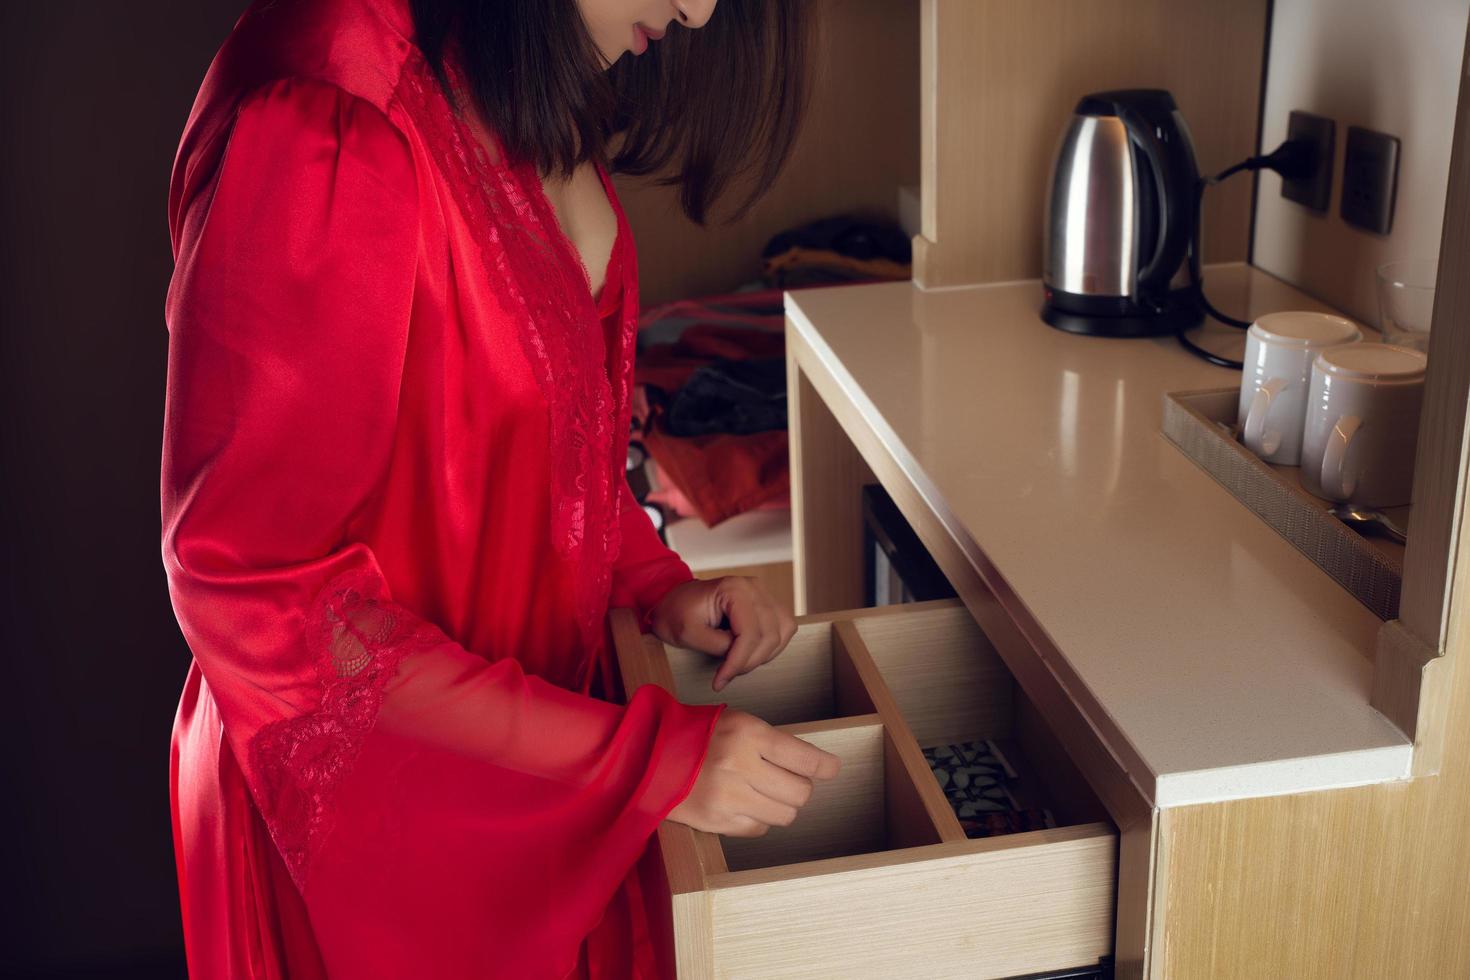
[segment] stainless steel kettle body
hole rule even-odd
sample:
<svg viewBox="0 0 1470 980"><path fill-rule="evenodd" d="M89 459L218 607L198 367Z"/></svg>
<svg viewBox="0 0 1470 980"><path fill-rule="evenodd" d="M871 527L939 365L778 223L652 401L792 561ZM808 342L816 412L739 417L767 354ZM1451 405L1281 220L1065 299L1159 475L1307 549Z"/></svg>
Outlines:
<svg viewBox="0 0 1470 980"><path fill-rule="evenodd" d="M1074 332L1110 336L1142 336L1171 333L1197 324L1203 317L1185 272L1194 236L1199 175L1187 127L1170 94L1162 90L1125 90L1084 96L1063 133L1053 165L1044 228L1043 282L1047 296L1042 317L1053 326Z"/></svg>

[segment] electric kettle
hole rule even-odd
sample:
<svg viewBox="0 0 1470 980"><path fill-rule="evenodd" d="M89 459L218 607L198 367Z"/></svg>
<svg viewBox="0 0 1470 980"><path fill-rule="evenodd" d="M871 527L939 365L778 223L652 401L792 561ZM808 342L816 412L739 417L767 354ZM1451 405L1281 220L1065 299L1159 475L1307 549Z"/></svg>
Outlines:
<svg viewBox="0 0 1470 980"><path fill-rule="evenodd" d="M1169 91L1140 89L1096 93L1081 98L1061 138L1052 171L1044 228L1043 281L1046 299L1041 316L1048 324L1070 332L1100 336L1133 337L1175 333L1199 323L1204 318L1189 276L1189 252L1194 238L1199 174L1188 129Z"/></svg>

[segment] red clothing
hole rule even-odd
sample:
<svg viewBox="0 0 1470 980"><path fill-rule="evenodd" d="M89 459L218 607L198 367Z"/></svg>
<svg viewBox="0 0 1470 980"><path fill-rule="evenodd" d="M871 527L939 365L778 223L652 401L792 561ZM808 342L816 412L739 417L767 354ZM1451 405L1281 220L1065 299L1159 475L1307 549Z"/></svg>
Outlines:
<svg viewBox="0 0 1470 980"><path fill-rule="evenodd" d="M789 496L790 482L788 433L786 428L746 434L718 433L689 437L667 434L662 410L652 406L641 419L643 444L658 465L661 474L681 490L705 525L712 527L745 512ZM781 358L786 348L780 318L771 331L705 321L684 329L676 342L646 347L634 373L636 382L673 392L685 384L696 369L717 359Z"/></svg>
<svg viewBox="0 0 1470 980"><path fill-rule="evenodd" d="M635 255L626 221L604 173L619 229L600 307L531 167L510 165L452 110L412 41L406 0L265 0L247 12L209 70L183 137L169 197L176 268L167 303L170 344L161 483L162 551L175 611L194 658L176 720L171 769L176 850L191 975L198 977L545 977L650 975L661 920L645 921L636 866L655 827L690 790L719 708L683 706L655 687L635 691L626 709L592 695L613 690L603 619L610 604L647 611L690 571L659 539L623 479L637 297Z"/></svg>

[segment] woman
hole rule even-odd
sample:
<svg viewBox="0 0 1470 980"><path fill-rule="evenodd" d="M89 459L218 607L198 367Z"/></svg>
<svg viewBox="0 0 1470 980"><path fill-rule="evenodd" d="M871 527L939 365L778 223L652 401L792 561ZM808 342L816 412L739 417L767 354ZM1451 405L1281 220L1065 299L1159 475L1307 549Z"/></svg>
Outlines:
<svg viewBox="0 0 1470 980"><path fill-rule="evenodd" d="M666 900L649 836L665 816L711 832L752 835L789 821L837 760L738 711L683 705L647 686L619 705L603 622L609 606L631 606L658 637L724 657L714 687L773 658L792 636L793 620L748 579L698 580L658 539L623 480L637 287L633 244L602 163L618 133L617 167L638 173L673 169L687 210L698 219L743 166L764 187L789 148L800 97L802 30L798 1L604 0L261 0L240 21L206 77L182 141L169 196L176 269L166 308L171 337L162 470L163 555L175 610L194 657L176 721L171 766L175 836L189 964L194 977L647 976L669 972Z"/></svg>

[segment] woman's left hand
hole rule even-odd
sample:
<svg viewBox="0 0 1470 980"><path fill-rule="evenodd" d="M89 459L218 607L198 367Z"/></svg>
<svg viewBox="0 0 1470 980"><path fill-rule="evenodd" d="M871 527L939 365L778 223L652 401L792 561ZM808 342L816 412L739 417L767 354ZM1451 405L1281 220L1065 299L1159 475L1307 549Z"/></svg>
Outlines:
<svg viewBox="0 0 1470 980"><path fill-rule="evenodd" d="M718 693L733 678L772 660L786 647L797 629L793 616L776 602L756 579L744 576L727 576L709 580L696 579L674 587L662 599L650 617L652 630L659 639L672 645L724 657L724 662L716 673L712 686ZM729 629L720 629L727 622Z"/></svg>

